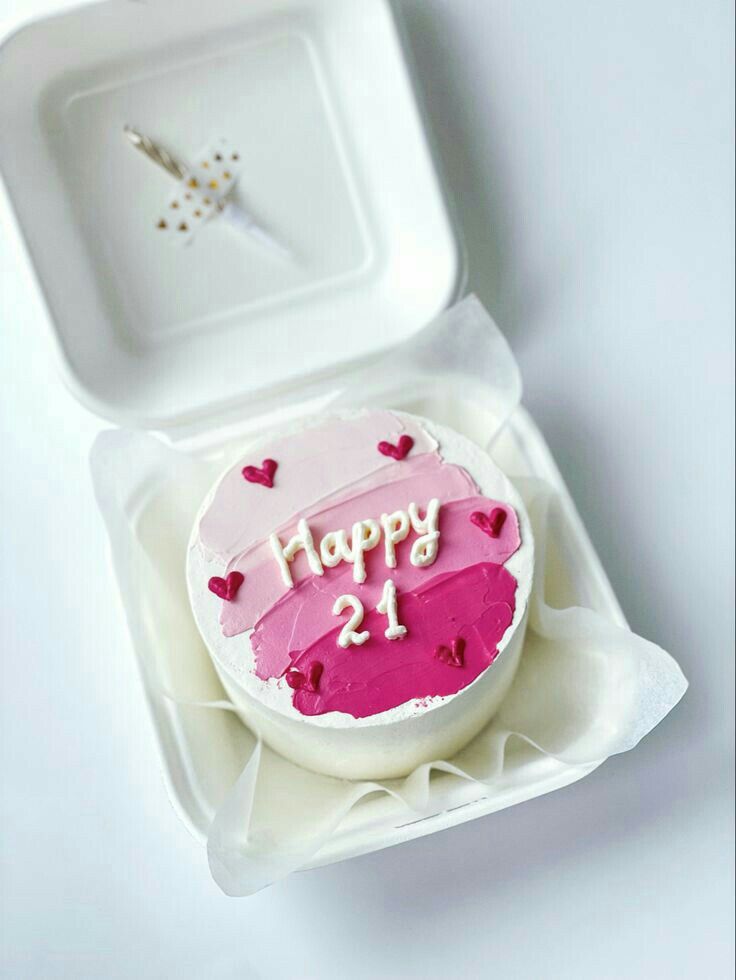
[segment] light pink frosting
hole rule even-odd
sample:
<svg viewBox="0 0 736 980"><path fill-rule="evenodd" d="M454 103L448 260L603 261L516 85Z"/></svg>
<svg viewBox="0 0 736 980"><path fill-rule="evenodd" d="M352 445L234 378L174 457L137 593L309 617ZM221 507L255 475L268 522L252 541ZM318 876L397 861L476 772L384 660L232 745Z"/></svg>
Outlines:
<svg viewBox="0 0 736 980"><path fill-rule="evenodd" d="M243 480L242 469L245 465L260 465L263 459L249 457L227 472L216 489L212 501L199 523L199 539L205 553L228 563L274 530L297 523L295 515L303 516L328 503L333 497L346 498L351 492L359 493L362 479L377 477L387 483L404 463L393 463L377 451L377 444L381 439L396 443L402 434L410 435L415 442L409 459L436 450L436 442L419 425L401 420L391 412L381 411L361 416L352 421L332 420L323 425L275 440L262 451L263 458L273 458L278 465L272 489Z"/></svg>

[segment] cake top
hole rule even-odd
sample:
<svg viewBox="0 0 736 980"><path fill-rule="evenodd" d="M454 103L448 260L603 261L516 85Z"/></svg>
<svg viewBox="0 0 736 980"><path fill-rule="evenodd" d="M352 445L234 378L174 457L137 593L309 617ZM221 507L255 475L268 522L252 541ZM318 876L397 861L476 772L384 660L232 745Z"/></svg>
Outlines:
<svg viewBox="0 0 736 980"><path fill-rule="evenodd" d="M521 547L519 518L510 501L513 490L488 457L464 438L405 414L376 410L337 417L264 443L225 473L205 503L193 535L188 575L194 611L205 639L219 661L263 688L278 688L281 703L288 692L292 710L306 718L337 712L357 718L371 717L411 703L417 710L436 699L455 695L488 668L499 653L517 607L518 580L504 565ZM503 490L503 499L490 499L482 494L475 479ZM443 432L442 446L432 433ZM466 465L450 460L457 454Z"/></svg>

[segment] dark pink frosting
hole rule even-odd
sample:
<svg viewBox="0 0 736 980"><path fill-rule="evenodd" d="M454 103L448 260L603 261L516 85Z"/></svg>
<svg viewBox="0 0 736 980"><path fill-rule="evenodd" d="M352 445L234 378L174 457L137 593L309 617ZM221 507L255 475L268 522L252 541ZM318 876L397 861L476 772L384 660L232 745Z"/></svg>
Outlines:
<svg viewBox="0 0 736 980"><path fill-rule="evenodd" d="M415 590L401 594L401 620L407 628L407 635L399 640L387 640L383 635L386 619L373 610L367 613L361 627L370 630L371 638L364 645L343 650L336 643L338 628L324 634L303 651L291 652L292 663L298 668L317 659L324 667L318 691L312 692L302 688L295 692L294 704L304 715L316 715L339 710L360 718L388 710L409 701L455 694L474 680L495 660L498 644L512 621L515 607L516 580L502 565L481 563L429 579ZM442 661L436 654L438 642L448 645L458 638L464 639L463 666L457 667Z"/></svg>

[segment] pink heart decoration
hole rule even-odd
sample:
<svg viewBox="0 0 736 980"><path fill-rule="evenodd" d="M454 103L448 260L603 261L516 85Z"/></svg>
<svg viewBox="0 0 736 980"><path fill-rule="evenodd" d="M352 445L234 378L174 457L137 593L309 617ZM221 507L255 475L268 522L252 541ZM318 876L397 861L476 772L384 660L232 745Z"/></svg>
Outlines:
<svg viewBox="0 0 736 980"><path fill-rule="evenodd" d="M457 637L451 641L451 647L449 648L445 645L440 645L436 648L435 655L444 663L450 666L459 667L464 667L464 658L465 640L461 637Z"/></svg>
<svg viewBox="0 0 736 980"><path fill-rule="evenodd" d="M244 580L244 575L237 571L232 571L224 578L215 576L210 579L208 583L209 590L222 599L228 601L232 601L236 596L238 591Z"/></svg>
<svg viewBox="0 0 736 980"><path fill-rule="evenodd" d="M309 666L306 675L300 670L296 668L289 668L284 675L288 686L294 690L299 690L305 687L312 692L318 691L320 679L323 673L324 667L322 663L314 660Z"/></svg>
<svg viewBox="0 0 736 980"><path fill-rule="evenodd" d="M379 452L386 456L389 456L399 461L404 459L408 455L414 444L414 439L410 436L404 433L399 439L396 445L386 441L379 442L377 446Z"/></svg>
<svg viewBox="0 0 736 980"><path fill-rule="evenodd" d="M470 521L479 528L486 534L493 538L498 538L505 523L507 518L507 512L502 508L498 507L493 509L488 516L481 511L470 513Z"/></svg>
<svg viewBox="0 0 736 980"><path fill-rule="evenodd" d="M278 467L278 463L271 459L266 459L262 461L261 468L251 465L243 467L242 475L248 482L260 484L268 488L272 488L274 484L274 475Z"/></svg>

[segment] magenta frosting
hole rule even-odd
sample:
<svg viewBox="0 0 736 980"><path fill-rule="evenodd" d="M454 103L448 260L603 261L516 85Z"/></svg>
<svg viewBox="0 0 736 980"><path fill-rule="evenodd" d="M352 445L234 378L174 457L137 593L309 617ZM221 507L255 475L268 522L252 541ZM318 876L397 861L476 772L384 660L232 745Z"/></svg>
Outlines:
<svg viewBox="0 0 736 980"><path fill-rule="evenodd" d="M499 642L512 621L515 605L516 580L502 565L481 563L445 575L435 576L414 591L401 594L401 620L409 631L403 639L389 641L383 635L386 619L373 610L368 612L361 627L370 630L371 638L362 646L344 650L336 644L338 628L322 635L305 650L292 652L289 659L300 670L316 660L324 666L317 692L302 687L294 693L294 705L304 715L317 715L332 711L341 711L358 718L374 715L410 701L455 694L476 679L495 659ZM458 638L465 640L462 668L444 663L436 654L437 643L449 644Z"/></svg>

